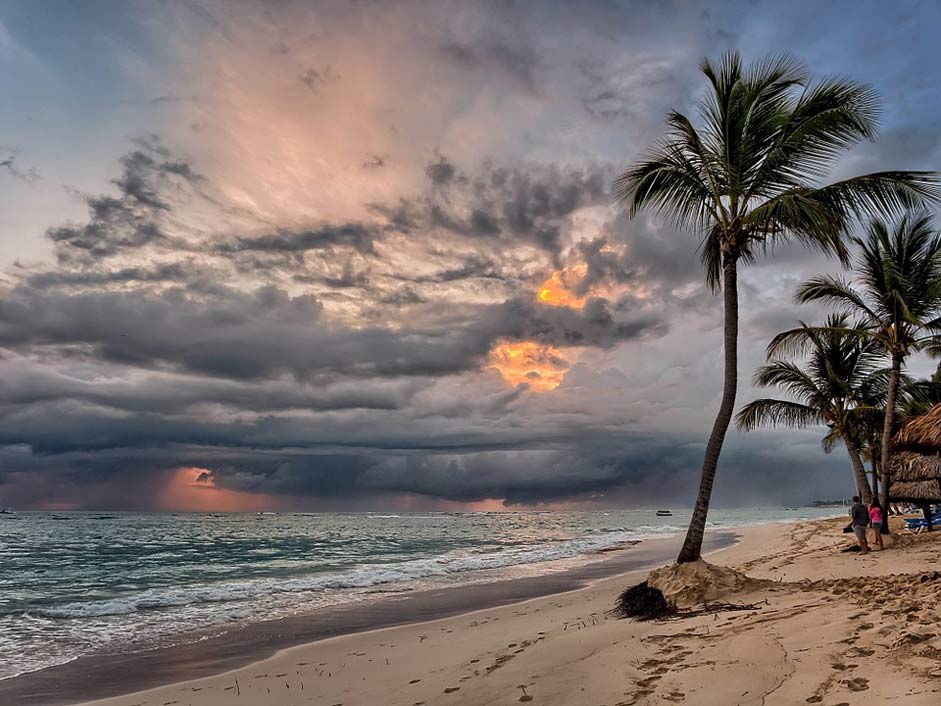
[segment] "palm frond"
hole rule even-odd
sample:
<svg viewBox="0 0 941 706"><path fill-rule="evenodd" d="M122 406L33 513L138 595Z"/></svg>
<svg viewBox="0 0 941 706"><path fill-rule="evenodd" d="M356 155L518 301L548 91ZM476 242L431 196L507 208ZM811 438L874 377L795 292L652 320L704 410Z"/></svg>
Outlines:
<svg viewBox="0 0 941 706"><path fill-rule="evenodd" d="M750 431L762 426L782 426L800 428L804 428L824 423L817 411L807 405L785 400L769 399L758 399L744 406L736 416L735 422L738 430L745 431Z"/></svg>
<svg viewBox="0 0 941 706"><path fill-rule="evenodd" d="M810 279L799 286L794 298L795 303L802 304L813 302L821 302L829 304L851 315L861 317L874 324L880 320L877 313L871 309L860 293L855 290L850 283L839 277L827 275L821 275Z"/></svg>
<svg viewBox="0 0 941 706"><path fill-rule="evenodd" d="M817 197L846 219L852 216L858 219L901 216L910 210L923 208L941 203L941 178L936 172L922 171L905 171L895 170L861 175L825 186L817 190Z"/></svg>

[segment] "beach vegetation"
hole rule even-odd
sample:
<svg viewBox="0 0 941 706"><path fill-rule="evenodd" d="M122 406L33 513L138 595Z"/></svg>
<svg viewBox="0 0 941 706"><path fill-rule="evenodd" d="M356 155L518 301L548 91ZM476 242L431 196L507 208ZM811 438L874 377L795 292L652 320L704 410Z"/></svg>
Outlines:
<svg viewBox="0 0 941 706"><path fill-rule="evenodd" d="M676 111L667 114L667 135L614 182L616 196L632 217L644 209L660 214L700 238L700 254L708 285L723 296L723 390L720 404L705 450L700 483L690 524L677 560L681 564L699 559L721 449L733 416L737 389L738 317L738 267L753 263L783 241L797 241L848 263L846 235L852 223L866 217L898 214L940 198L938 175L931 172L885 171L824 183L838 158L856 144L876 138L880 103L872 87L841 77L813 80L802 63L789 56L777 56L746 66L736 51L716 60L704 59L700 67L709 87L696 107L696 120Z"/></svg>
<svg viewBox="0 0 941 706"><path fill-rule="evenodd" d="M740 430L749 431L762 426L781 426L803 428L824 425L829 429L823 440L825 450L831 450L838 440L845 446L852 465L858 494L867 505L873 496L862 457L864 422L872 411L878 414L882 390L886 387L887 371L880 368L883 361L875 342L857 334L862 324L849 322L847 315L835 314L829 317L824 327L818 329L802 323L798 328L781 334L773 340L769 347L770 362L757 370L754 376L755 385L761 387L776 387L787 393L791 399L762 398L745 405L736 416L736 425ZM801 347L802 361L778 356L780 339L790 341L789 349ZM857 329L855 334L847 333L846 328Z"/></svg>
<svg viewBox="0 0 941 706"><path fill-rule="evenodd" d="M894 222L878 219L871 221L866 238L854 238L859 254L853 271L855 283L838 276L822 275L812 278L800 286L795 298L798 303L818 302L828 304L858 319L863 325L840 329L848 335L864 338L874 343L890 362L880 451L882 475L881 502L888 508L891 480L888 467L893 435L896 430L897 412L903 367L912 354L921 350L933 355L941 354L941 235L935 230L928 213L908 213ZM800 337L783 335L776 338L775 351L802 344ZM888 533L888 521L882 527Z"/></svg>

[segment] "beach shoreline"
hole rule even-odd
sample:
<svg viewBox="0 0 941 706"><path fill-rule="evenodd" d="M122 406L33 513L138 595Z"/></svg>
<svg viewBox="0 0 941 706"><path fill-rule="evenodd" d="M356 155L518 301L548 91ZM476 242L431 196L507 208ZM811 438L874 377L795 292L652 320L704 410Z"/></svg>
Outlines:
<svg viewBox="0 0 941 706"><path fill-rule="evenodd" d="M608 612L621 589L647 576L644 569L590 581L580 589L433 620L332 637L283 649L264 659L214 675L96 701L94 706L236 706L241 703L299 706L305 704L406 706L444 704L463 706L524 702L545 706L584 704L626 706L667 703L781 706L806 703L828 706L899 702L915 706L935 705L941 693L941 635L933 627L941 613L941 534L898 537L896 546L864 556L842 551L853 541L842 533L843 518L813 521L742 528L738 542L710 554L710 562L735 568L756 579L744 592L726 598L744 608L736 611L708 611L665 621L638 622L613 619ZM65 684L79 702L82 696L77 684Z"/></svg>
<svg viewBox="0 0 941 706"><path fill-rule="evenodd" d="M335 605L290 617L245 624L222 634L180 644L122 654L90 654L62 664L0 680L0 703L15 703L24 706L62 706L135 693L139 691L209 677L258 663L284 650L336 638L395 627L420 624L575 591L607 578L626 576L668 563L676 556L682 536L643 539L617 549L607 548L594 553L603 557L565 570L518 578L503 579L393 594L368 601ZM709 534L704 551L715 552L733 545L749 527L718 530Z"/></svg>

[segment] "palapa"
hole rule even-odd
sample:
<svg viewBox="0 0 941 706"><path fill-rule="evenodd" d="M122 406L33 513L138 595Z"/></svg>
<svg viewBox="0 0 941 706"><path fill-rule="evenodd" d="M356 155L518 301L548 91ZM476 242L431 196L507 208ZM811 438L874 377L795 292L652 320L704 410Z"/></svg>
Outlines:
<svg viewBox="0 0 941 706"><path fill-rule="evenodd" d="M941 403L924 414L907 421L895 437L892 454L889 461L888 470L891 481L889 486L890 500L897 502L941 503Z"/></svg>

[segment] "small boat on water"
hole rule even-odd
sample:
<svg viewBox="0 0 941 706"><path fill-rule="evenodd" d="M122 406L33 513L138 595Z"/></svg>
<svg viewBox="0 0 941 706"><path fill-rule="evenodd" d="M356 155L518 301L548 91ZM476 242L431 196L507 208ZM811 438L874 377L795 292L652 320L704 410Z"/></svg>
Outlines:
<svg viewBox="0 0 941 706"><path fill-rule="evenodd" d="M657 510L656 512L656 516L661 517L671 517L673 513L669 510Z"/></svg>

